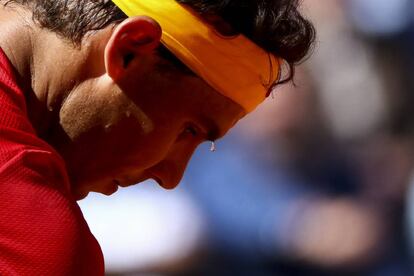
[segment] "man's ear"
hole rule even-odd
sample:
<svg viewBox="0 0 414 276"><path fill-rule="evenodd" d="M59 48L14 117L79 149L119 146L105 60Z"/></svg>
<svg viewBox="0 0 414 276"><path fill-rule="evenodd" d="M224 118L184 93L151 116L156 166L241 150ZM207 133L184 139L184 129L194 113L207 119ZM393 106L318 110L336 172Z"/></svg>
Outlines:
<svg viewBox="0 0 414 276"><path fill-rule="evenodd" d="M105 48L105 65L107 74L115 81L119 80L127 71L133 61L141 55L150 54L157 48L160 42L162 32L161 28L157 22L151 18L146 16L136 16L138 17L129 18L125 20L116 27L111 36Z"/></svg>

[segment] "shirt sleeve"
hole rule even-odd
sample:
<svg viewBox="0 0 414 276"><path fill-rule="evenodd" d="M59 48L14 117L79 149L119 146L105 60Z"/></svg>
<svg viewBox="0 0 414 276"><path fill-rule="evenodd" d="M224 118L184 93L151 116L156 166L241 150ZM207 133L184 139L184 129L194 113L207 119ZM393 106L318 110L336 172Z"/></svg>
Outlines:
<svg viewBox="0 0 414 276"><path fill-rule="evenodd" d="M61 178L52 152L29 149L22 151L8 162L0 167L0 275L104 275L103 258L99 245L91 233L76 202L72 200L68 192L64 189L60 189L55 183L66 180Z"/></svg>

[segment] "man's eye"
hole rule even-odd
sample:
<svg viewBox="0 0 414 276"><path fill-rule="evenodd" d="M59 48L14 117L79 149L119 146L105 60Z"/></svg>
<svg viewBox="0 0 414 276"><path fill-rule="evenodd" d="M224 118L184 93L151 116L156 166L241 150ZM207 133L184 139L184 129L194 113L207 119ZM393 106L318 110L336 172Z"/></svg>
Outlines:
<svg viewBox="0 0 414 276"><path fill-rule="evenodd" d="M198 130L193 126L187 126L184 131L186 133L190 134L195 137L198 135Z"/></svg>

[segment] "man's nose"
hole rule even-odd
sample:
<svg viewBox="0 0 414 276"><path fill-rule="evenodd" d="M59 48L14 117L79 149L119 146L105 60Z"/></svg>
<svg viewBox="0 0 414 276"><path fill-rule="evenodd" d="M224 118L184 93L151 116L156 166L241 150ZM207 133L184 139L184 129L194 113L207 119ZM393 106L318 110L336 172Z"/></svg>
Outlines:
<svg viewBox="0 0 414 276"><path fill-rule="evenodd" d="M196 147L189 147L185 148L181 147L176 147L168 153L168 155L160 162L154 166L150 170L151 176L164 188L168 189L172 189L176 187L180 182L184 174L186 168Z"/></svg>

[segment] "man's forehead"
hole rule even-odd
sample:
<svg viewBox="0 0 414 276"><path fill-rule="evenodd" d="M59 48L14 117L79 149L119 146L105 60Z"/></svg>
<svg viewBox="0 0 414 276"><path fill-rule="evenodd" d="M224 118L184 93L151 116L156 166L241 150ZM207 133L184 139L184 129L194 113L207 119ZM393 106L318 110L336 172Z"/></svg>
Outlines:
<svg viewBox="0 0 414 276"><path fill-rule="evenodd" d="M203 82L205 86L209 86L202 92L201 91L202 97L198 97L193 94L196 99L194 103L186 102L187 105L192 105L192 109L198 120L208 128L210 129L210 137L207 138L212 141L219 139L226 134L228 130L232 128L245 114L245 112L241 106L230 99L217 92L201 79L200 82Z"/></svg>

